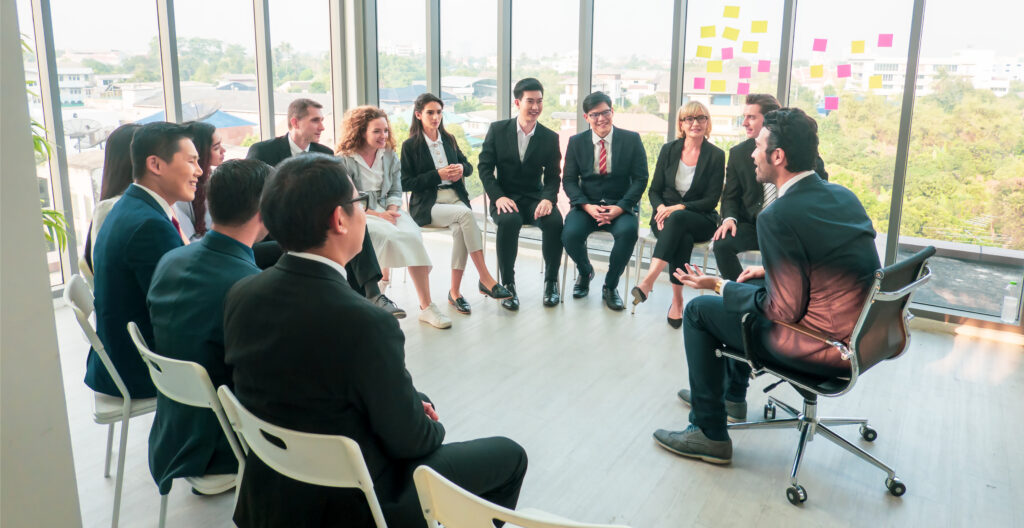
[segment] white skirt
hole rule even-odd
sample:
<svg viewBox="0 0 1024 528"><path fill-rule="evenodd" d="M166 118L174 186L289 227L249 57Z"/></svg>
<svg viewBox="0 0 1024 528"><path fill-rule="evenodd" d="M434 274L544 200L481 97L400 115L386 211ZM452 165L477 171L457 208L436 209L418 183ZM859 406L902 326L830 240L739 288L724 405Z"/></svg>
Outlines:
<svg viewBox="0 0 1024 528"><path fill-rule="evenodd" d="M424 246L420 228L406 211L401 211L401 215L396 220L396 225L376 216L367 215L366 223L374 250L381 268L398 268L412 266L430 266L431 262Z"/></svg>

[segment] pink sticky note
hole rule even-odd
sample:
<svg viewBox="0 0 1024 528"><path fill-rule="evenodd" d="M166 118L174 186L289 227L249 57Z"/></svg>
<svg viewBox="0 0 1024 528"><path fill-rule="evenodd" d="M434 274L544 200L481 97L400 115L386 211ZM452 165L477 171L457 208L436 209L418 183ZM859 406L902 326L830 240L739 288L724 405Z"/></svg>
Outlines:
<svg viewBox="0 0 1024 528"><path fill-rule="evenodd" d="M771 68L771 60L758 60L758 67L757 71L761 73L770 72Z"/></svg>
<svg viewBox="0 0 1024 528"><path fill-rule="evenodd" d="M879 34L878 38L877 47L892 47L893 41L893 34Z"/></svg>
<svg viewBox="0 0 1024 528"><path fill-rule="evenodd" d="M747 79L751 78L751 67L747 66L744 66L739 68L739 78L743 79Z"/></svg>
<svg viewBox="0 0 1024 528"><path fill-rule="evenodd" d="M826 51L827 45L827 39L814 39L813 44L813 51L818 52L822 52Z"/></svg>
<svg viewBox="0 0 1024 528"><path fill-rule="evenodd" d="M829 97L825 97L825 104L824 106L825 110L838 110L839 104L839 97L831 96L827 96Z"/></svg>
<svg viewBox="0 0 1024 528"><path fill-rule="evenodd" d="M721 58L724 60L728 60L733 58L733 48L729 47L725 48L722 48L721 53Z"/></svg>
<svg viewBox="0 0 1024 528"><path fill-rule="evenodd" d="M750 88L750 87L749 83L738 83L737 88L737 94L741 95L745 95L749 94Z"/></svg>
<svg viewBox="0 0 1024 528"><path fill-rule="evenodd" d="M702 77L695 77L694 79L693 88L697 90L702 90L706 88L706 79Z"/></svg>
<svg viewBox="0 0 1024 528"><path fill-rule="evenodd" d="M851 65L847 64L842 64L837 66L837 78L844 78L851 77Z"/></svg>

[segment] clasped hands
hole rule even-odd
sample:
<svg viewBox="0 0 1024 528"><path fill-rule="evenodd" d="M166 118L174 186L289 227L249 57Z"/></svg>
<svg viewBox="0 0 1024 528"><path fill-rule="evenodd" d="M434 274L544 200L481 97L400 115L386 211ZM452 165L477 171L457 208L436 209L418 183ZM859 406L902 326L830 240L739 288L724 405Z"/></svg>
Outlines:
<svg viewBox="0 0 1024 528"><path fill-rule="evenodd" d="M445 181L456 182L462 178L464 170L462 164L451 164L437 170L440 179Z"/></svg>
<svg viewBox="0 0 1024 528"><path fill-rule="evenodd" d="M396 225L397 219L401 214L398 205L389 205L385 211L381 212L371 210L367 210L367 214L379 217L395 225Z"/></svg>
<svg viewBox="0 0 1024 528"><path fill-rule="evenodd" d="M695 289L701 289L714 290L716 285L721 278L714 276L705 275L699 268L688 263L684 265L685 269L677 268L673 274L676 279L685 285ZM749 280L762 278L766 275L763 266L752 266L745 269L737 278L736 282L745 282Z"/></svg>
<svg viewBox="0 0 1024 528"><path fill-rule="evenodd" d="M611 223L617 217L624 213L624 209L618 206L612 205L606 205L584 204L583 209L596 221L598 226L607 225Z"/></svg>
<svg viewBox="0 0 1024 528"><path fill-rule="evenodd" d="M679 204L671 206L667 206L661 203L657 208L654 218L655 221L659 230L664 230L664 223L673 212L685 210L685 205Z"/></svg>

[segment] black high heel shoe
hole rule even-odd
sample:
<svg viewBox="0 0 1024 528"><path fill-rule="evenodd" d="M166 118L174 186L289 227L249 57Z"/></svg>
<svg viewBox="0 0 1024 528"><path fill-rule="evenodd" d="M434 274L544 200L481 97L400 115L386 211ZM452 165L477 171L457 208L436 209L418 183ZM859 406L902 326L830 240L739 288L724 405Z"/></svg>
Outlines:
<svg viewBox="0 0 1024 528"><path fill-rule="evenodd" d="M674 319L670 317L667 317L667 321L670 326L675 329L677 329L681 328L682 324L682 318ZM669 309L671 312L671 307Z"/></svg>
<svg viewBox="0 0 1024 528"><path fill-rule="evenodd" d="M640 288L635 286L631 290L631 294L633 297L632 305L635 306L646 301L649 295L644 293Z"/></svg>

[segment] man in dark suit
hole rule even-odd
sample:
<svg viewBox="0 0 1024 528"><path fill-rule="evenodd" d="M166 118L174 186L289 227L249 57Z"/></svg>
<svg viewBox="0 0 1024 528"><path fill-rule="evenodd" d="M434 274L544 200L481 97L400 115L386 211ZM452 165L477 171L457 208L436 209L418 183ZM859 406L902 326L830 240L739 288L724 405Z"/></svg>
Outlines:
<svg viewBox="0 0 1024 528"><path fill-rule="evenodd" d="M310 155L286 160L268 182L260 208L264 222L286 252L273 267L238 282L229 292L225 307L226 362L233 370L234 390L240 402L255 415L277 425L303 432L348 436L359 444L388 524L402 527L425 526L411 475L418 465L428 465L469 491L508 508L515 508L527 464L525 450L508 438L492 438L442 445L445 431L431 405L417 392L404 363L404 336L395 320L346 285L344 264L360 251L365 230L366 195L357 193L348 175L332 156ZM249 452L234 520L240 526L373 526L367 503L358 490L322 487L298 482L275 472Z"/></svg>
<svg viewBox="0 0 1024 528"><path fill-rule="evenodd" d="M325 128L321 104L311 99L299 98L289 103L288 114L289 132L282 136L251 145L247 154L247 159L257 159L275 167L284 160L293 156L311 152L333 155L333 150L317 142ZM388 311L397 318L404 318L406 313L380 291L378 283L383 276L368 234L364 238L362 249L348 264L348 281L356 291L361 292L376 305ZM269 236L263 241L254 246L257 264L264 269L274 264L281 253L280 246L273 242L273 237Z"/></svg>
<svg viewBox="0 0 1024 528"><path fill-rule="evenodd" d="M729 463L733 448L726 429L726 400L742 401L746 394L729 394L726 385L726 360L715 356L715 348L722 344L742 350L741 319L745 312L755 317L752 346L757 347L755 353L789 369L831 376L849 374L849 363L838 350L779 323L797 324L840 341L849 340L876 270L880 267L872 224L858 198L848 189L824 181L813 171L818 154L817 123L800 109L782 109L766 114L753 156L758 182L775 184L780 196L759 215L757 233L765 266L745 269L736 282L702 275L698 269L677 270L675 275L682 283L695 288L712 289L723 296L700 296L689 303L684 313L684 338L691 394L690 426L682 432L655 431L656 442L674 453L714 463ZM763 284L750 284L752 279L764 279Z"/></svg>
<svg viewBox="0 0 1024 528"><path fill-rule="evenodd" d="M265 180L273 169L259 160L230 160L217 167L209 182L207 197L213 226L202 239L187 246L172 250L161 259L154 273L147 299L153 327L155 349L165 357L198 363L206 369L214 386L232 385L231 373L224 360L223 306L227 292L239 279L259 273L251 246L267 234L258 211ZM214 413L209 410L181 404L160 395L149 439L149 463L151 472L162 494L169 493L173 478L185 477L196 490L209 494L222 492L233 487L238 462Z"/></svg>
<svg viewBox="0 0 1024 528"><path fill-rule="evenodd" d="M497 226L496 240L499 280L514 296L502 302L502 306L510 310L519 310L519 301L515 284L514 266L517 257L519 232L524 224L537 224L542 231L542 252L545 264L543 305L550 307L560 303L557 279L562 253L562 218L556 206L560 175L561 156L558 134L537 122L543 108L543 85L535 78L525 78L516 83L514 90L515 104L520 113L516 118L493 122L486 135L478 163L481 181L491 202L490 213Z"/></svg>
<svg viewBox="0 0 1024 528"><path fill-rule="evenodd" d="M202 171L198 163L198 153L185 128L177 124L158 122L139 127L131 145L132 174L134 182L110 211L97 236L93 257L95 274L94 289L98 335L132 398L150 398L156 396L156 391L143 362L127 331L127 322L135 321L147 343L153 343L153 332L146 304L146 296L155 267L165 253L186 243L170 206L177 201L190 202L194 197L196 186ZM120 392L96 353L89 351L85 383L97 392L120 397Z"/></svg>
<svg viewBox="0 0 1024 528"><path fill-rule="evenodd" d="M646 153L639 134L612 126L614 114L611 100L605 93L597 91L587 96L582 103L584 113L591 129L571 137L567 149L563 180L563 186L573 208L566 217L563 239L565 249L578 267L579 275L573 291L574 298L587 297L594 270L587 253L587 238L594 230L605 230L612 234L614 243L602 292L605 305L616 311L623 310L623 302L617 291L618 281L629 260L638 237L639 202L648 180L648 173Z"/></svg>
<svg viewBox="0 0 1024 528"><path fill-rule="evenodd" d="M749 94L746 99L743 118L743 125L748 139L731 148L726 170L726 182L721 202L722 223L713 236L713 248L721 276L728 280L736 280L742 270L738 257L739 253L759 249L756 228L758 214L778 196L776 187L769 183L761 184L756 181L753 161L751 156L755 148L755 140L763 125L764 115L781 107L775 96L768 94ZM820 156L816 161L815 170L822 179L829 180Z"/></svg>

